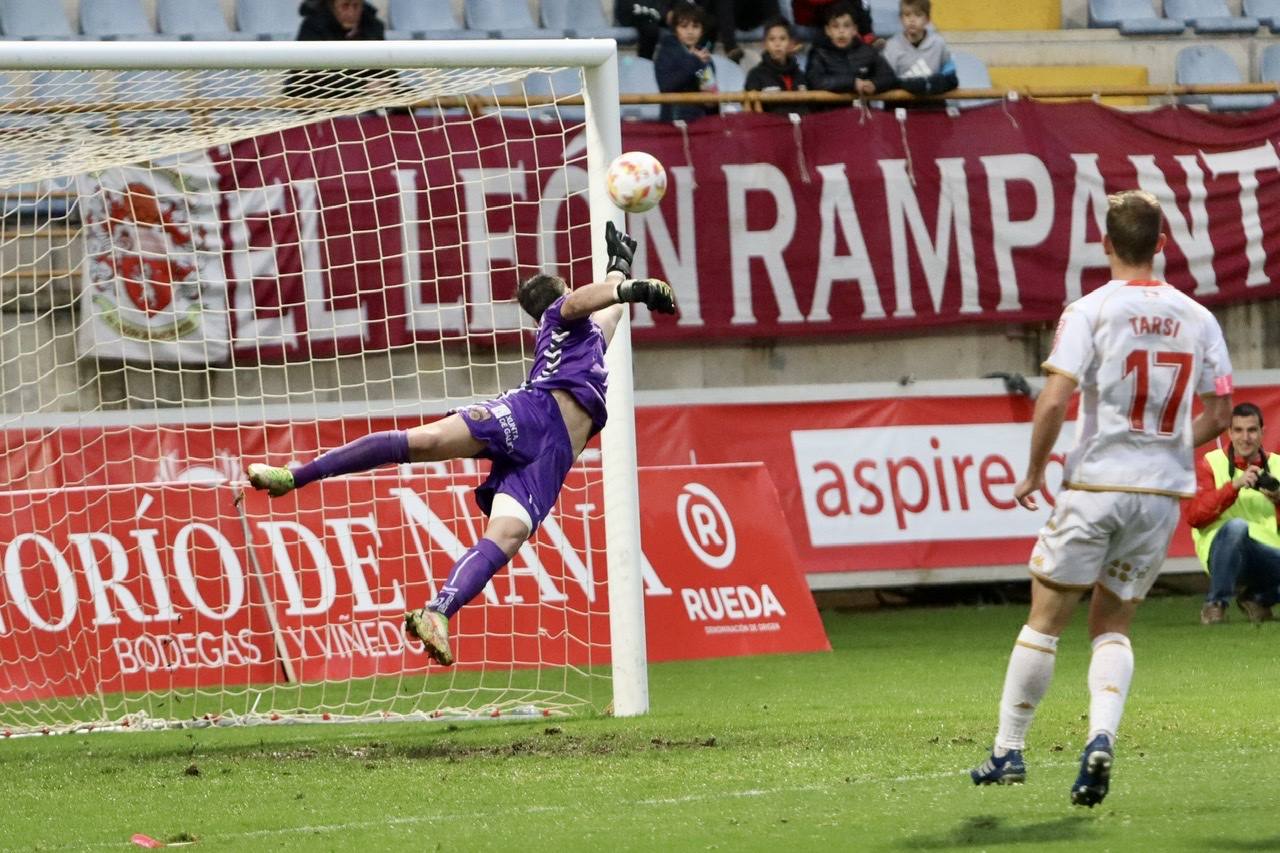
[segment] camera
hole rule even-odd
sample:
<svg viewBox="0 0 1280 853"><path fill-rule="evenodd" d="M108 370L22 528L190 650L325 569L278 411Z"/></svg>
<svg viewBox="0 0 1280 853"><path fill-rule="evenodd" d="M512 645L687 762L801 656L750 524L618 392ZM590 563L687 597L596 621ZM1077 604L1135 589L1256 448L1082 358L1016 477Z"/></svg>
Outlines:
<svg viewBox="0 0 1280 853"><path fill-rule="evenodd" d="M1260 470L1257 476L1255 484L1255 489L1273 491L1280 489L1280 481L1274 476L1266 470Z"/></svg>

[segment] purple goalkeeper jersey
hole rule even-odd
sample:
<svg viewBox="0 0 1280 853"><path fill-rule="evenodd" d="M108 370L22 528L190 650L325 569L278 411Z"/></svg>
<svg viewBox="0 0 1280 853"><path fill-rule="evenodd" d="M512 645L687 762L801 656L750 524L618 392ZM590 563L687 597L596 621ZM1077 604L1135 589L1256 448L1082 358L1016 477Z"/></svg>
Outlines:
<svg viewBox="0 0 1280 853"><path fill-rule="evenodd" d="M566 297L561 297L544 312L536 338L534 362L524 386L548 390L561 389L567 390L589 414L593 423L592 434L601 431L607 419L605 400L607 385L607 371L604 360L606 342L598 324L589 316L574 320L563 320L561 310Z"/></svg>

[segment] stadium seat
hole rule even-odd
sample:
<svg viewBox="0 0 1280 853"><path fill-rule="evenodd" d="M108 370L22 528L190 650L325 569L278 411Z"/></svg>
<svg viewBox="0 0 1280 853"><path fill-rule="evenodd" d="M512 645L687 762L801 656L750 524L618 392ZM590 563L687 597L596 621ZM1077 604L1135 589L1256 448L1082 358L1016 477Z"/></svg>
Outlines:
<svg viewBox="0 0 1280 853"><path fill-rule="evenodd" d="M887 38L900 32L901 28L899 0L870 0L870 8L872 19L872 25L874 32L877 36Z"/></svg>
<svg viewBox="0 0 1280 853"><path fill-rule="evenodd" d="M952 59L956 68L956 72L960 88L973 89L983 89L992 87L992 81L986 63L975 55L960 51L952 51ZM948 101L948 105L954 105L961 109L968 109L999 102L995 99L979 99L977 100L960 100Z"/></svg>
<svg viewBox="0 0 1280 853"><path fill-rule="evenodd" d="M1280 33L1280 0L1243 0L1243 13L1247 16L1256 17L1262 25L1270 29L1272 33Z"/></svg>
<svg viewBox="0 0 1280 853"><path fill-rule="evenodd" d="M638 38L635 28L611 26L605 18L602 6L598 0L541 0L541 20L544 27L565 32L569 37L582 38L613 38L620 44L634 44Z"/></svg>
<svg viewBox="0 0 1280 853"><path fill-rule="evenodd" d="M1263 51L1259 63L1259 82L1280 84L1280 44L1272 44Z"/></svg>
<svg viewBox="0 0 1280 853"><path fill-rule="evenodd" d="M1224 0L1164 0L1164 14L1166 18L1181 21L1193 28L1197 34L1227 34L1231 33L1248 34L1255 33L1259 27L1259 22L1256 18L1232 16Z"/></svg>
<svg viewBox="0 0 1280 853"><path fill-rule="evenodd" d="M1185 29L1185 24L1179 20L1158 17L1149 0L1089 0L1088 8L1089 26L1094 28L1115 27L1124 35L1165 35L1181 34Z"/></svg>
<svg viewBox="0 0 1280 853"><path fill-rule="evenodd" d="M44 2L31 2L31 0L0 0L0 28L8 39L68 39L75 37L60 3Z"/></svg>
<svg viewBox="0 0 1280 853"><path fill-rule="evenodd" d="M525 94L531 97L541 97L546 96L558 98L580 94L582 90L581 72L577 69L571 68L553 72L534 72L526 78L522 88L518 83L513 85L510 94ZM535 118L551 120L558 116L560 121L566 124L579 123L585 121L585 106L579 105L557 104L559 105L531 106L528 111L529 115ZM525 109L504 109L504 115L524 115Z"/></svg>
<svg viewBox="0 0 1280 853"><path fill-rule="evenodd" d="M1245 81L1234 60L1221 48L1210 45L1197 45L1182 49L1176 56L1175 81L1178 85L1219 84L1237 84ZM1186 95L1179 97L1182 104L1203 104L1216 111L1247 110L1265 107L1273 102L1272 96L1242 94L1238 95Z"/></svg>
<svg viewBox="0 0 1280 853"><path fill-rule="evenodd" d="M529 13L527 5L522 2L510 3L503 0L465 0L464 11L466 25L468 29L484 32L495 38L510 38L514 39L527 38L563 38L565 34L562 30L554 30L537 27Z"/></svg>
<svg viewBox="0 0 1280 853"><path fill-rule="evenodd" d="M106 40L123 39L154 38L156 34L142 7L141 0L82 0L80 7L80 22L83 35Z"/></svg>
<svg viewBox="0 0 1280 853"><path fill-rule="evenodd" d="M659 91L652 61L631 55L619 56L619 94L657 94ZM660 106L656 104L635 104L620 106L621 118L633 120L657 120L660 112Z"/></svg>
<svg viewBox="0 0 1280 853"><path fill-rule="evenodd" d="M182 78L177 72L165 70L136 70L118 72L114 79L115 91L114 100L132 102L144 105L151 102L189 101L194 93L189 87L184 87ZM116 122L125 127L157 127L172 128L189 126L191 122L190 114L183 110L169 110L120 112L115 115Z"/></svg>
<svg viewBox="0 0 1280 853"><path fill-rule="evenodd" d="M739 92L745 90L746 73L741 66L724 55L714 53L711 58L715 70L716 82L719 92ZM722 112L737 112L742 110L741 102L726 102L721 105Z"/></svg>
<svg viewBox="0 0 1280 853"><path fill-rule="evenodd" d="M218 0L158 0L157 5L158 30L164 35L181 39L226 40L234 37L222 13Z"/></svg>
<svg viewBox="0 0 1280 853"><path fill-rule="evenodd" d="M257 39L292 40L296 38L301 22L298 12L299 3L294 0L236 0L236 18L239 31Z"/></svg>
<svg viewBox="0 0 1280 853"><path fill-rule="evenodd" d="M389 10L389 21L391 32L405 34L414 39L482 39L487 37L486 33L466 29L456 20L450 0L391 0ZM393 37L389 31L388 38Z"/></svg>

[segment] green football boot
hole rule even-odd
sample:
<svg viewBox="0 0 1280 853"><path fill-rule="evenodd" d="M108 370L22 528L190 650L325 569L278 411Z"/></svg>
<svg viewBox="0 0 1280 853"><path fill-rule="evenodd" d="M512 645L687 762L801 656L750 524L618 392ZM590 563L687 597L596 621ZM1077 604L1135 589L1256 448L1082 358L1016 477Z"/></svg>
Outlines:
<svg viewBox="0 0 1280 853"><path fill-rule="evenodd" d="M292 471L284 467L275 467L260 463L248 465L247 473L249 481L257 490L265 490L273 497L278 497L286 494L296 488Z"/></svg>
<svg viewBox="0 0 1280 853"><path fill-rule="evenodd" d="M405 613L406 632L422 641L429 656L442 666L451 666L455 661L449 645L448 628L448 619L441 613L425 608L421 608Z"/></svg>

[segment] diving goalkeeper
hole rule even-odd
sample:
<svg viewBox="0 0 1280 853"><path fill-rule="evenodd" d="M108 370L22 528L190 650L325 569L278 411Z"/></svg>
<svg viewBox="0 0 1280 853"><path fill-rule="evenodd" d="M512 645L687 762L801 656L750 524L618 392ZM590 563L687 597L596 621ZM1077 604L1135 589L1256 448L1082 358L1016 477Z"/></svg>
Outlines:
<svg viewBox="0 0 1280 853"><path fill-rule="evenodd" d="M476 502L490 519L482 537L457 560L436 596L425 607L406 613L406 631L422 641L429 656L445 667L454 663L447 630L450 617L476 596L528 538L551 510L571 466L588 441L605 426L607 375L604 354L622 314L622 303L639 302L658 312L672 314L676 309L673 292L665 282L649 279L634 280L630 278L635 241L609 224L605 227L609 258L606 280L570 290L562 277L536 273L519 285L516 296L523 310L539 322L532 369L522 386L487 402L463 407L437 422L402 431L373 433L330 451L305 464L287 467L250 464L247 475L254 488L278 497L319 479L371 469L389 463L432 462L471 457L491 459L491 474L475 492Z"/></svg>

